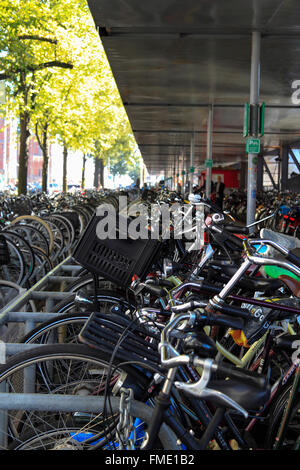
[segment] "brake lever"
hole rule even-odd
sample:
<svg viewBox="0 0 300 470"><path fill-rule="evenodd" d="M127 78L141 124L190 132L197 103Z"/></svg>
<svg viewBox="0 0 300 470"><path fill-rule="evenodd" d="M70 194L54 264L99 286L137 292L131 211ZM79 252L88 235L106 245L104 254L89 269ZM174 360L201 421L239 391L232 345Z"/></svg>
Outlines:
<svg viewBox="0 0 300 470"><path fill-rule="evenodd" d="M242 414L246 418L248 418L248 412L236 402L222 392L207 388L211 376L211 372L214 361L211 359L205 359L203 367L203 371L201 377L197 382L190 384L183 382L179 382L177 381L174 383L175 387L184 392L195 396L202 399L218 399L225 407L229 407L234 409L238 412Z"/></svg>

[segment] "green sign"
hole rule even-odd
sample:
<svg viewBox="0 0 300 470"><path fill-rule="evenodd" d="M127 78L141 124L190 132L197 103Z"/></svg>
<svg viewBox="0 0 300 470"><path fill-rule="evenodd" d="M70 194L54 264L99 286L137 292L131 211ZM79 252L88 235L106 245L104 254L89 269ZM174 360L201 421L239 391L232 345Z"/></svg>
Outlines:
<svg viewBox="0 0 300 470"><path fill-rule="evenodd" d="M205 167L208 168L212 168L213 164L213 160L212 159L209 159L205 160Z"/></svg>
<svg viewBox="0 0 300 470"><path fill-rule="evenodd" d="M244 123L243 132L243 136L246 137L249 135L249 104L247 101L244 106Z"/></svg>
<svg viewBox="0 0 300 470"><path fill-rule="evenodd" d="M258 154L260 151L260 139L256 138L248 138L246 142L246 153L251 154L251 153Z"/></svg>
<svg viewBox="0 0 300 470"><path fill-rule="evenodd" d="M195 167L190 167L190 170L189 168L190 173L194 173L195 169Z"/></svg>
<svg viewBox="0 0 300 470"><path fill-rule="evenodd" d="M187 174L186 173L183 169L182 174L183 175Z"/></svg>

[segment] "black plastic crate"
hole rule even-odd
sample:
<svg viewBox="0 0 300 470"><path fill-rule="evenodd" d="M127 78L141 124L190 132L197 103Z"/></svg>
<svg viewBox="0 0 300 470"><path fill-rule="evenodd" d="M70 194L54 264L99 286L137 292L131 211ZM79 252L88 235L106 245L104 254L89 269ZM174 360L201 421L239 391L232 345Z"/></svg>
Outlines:
<svg viewBox="0 0 300 470"><path fill-rule="evenodd" d="M99 239L96 232L97 225L102 218L101 216L94 215L84 232L76 246L73 253L73 258L90 272L97 274L121 286L126 287L131 284L133 275L136 275L142 279L147 275L158 256L161 245L160 240L144 239L138 239L134 240L129 238L125 239Z"/></svg>

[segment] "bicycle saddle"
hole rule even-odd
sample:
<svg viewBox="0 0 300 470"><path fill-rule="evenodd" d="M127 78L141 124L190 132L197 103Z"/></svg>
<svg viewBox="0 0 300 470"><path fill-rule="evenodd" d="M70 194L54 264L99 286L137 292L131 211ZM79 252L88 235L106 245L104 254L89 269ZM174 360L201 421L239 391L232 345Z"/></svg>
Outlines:
<svg viewBox="0 0 300 470"><path fill-rule="evenodd" d="M296 279L291 277L287 275L280 275L279 278L288 288L292 293L295 297L300 298L300 281L296 280Z"/></svg>

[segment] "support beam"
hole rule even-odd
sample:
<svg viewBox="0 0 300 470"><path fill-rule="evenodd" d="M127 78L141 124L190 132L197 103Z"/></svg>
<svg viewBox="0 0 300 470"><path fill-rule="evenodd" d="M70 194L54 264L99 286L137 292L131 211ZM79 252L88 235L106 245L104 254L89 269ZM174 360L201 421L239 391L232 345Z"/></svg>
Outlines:
<svg viewBox="0 0 300 470"><path fill-rule="evenodd" d="M294 162L300 174L300 165L292 149L289 147L288 151L290 156L292 157L292 159Z"/></svg>
<svg viewBox="0 0 300 470"><path fill-rule="evenodd" d="M252 31L252 42L251 65L250 90L250 105L259 105L260 80L260 60L261 38L261 33L258 31ZM256 205L257 175L257 154L249 153L248 158L248 173L247 196L247 225L252 224L255 220ZM257 138L257 134L253 136Z"/></svg>
<svg viewBox="0 0 300 470"><path fill-rule="evenodd" d="M263 165L269 177L274 188L274 189L278 189L277 184L276 184L272 175L266 162L263 159Z"/></svg>

